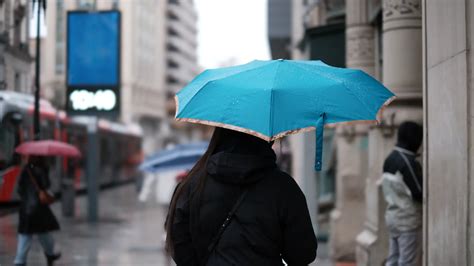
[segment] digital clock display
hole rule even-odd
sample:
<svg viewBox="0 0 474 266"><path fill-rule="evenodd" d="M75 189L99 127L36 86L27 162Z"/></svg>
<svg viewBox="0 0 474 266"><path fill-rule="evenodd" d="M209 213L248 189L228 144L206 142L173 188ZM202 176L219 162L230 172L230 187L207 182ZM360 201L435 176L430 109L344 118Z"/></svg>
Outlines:
<svg viewBox="0 0 474 266"><path fill-rule="evenodd" d="M70 107L73 111L83 111L90 110L105 111L109 111L114 110L117 106L117 102L118 98L116 94L113 90L98 90L94 92L83 89L79 89L74 91L69 95Z"/></svg>

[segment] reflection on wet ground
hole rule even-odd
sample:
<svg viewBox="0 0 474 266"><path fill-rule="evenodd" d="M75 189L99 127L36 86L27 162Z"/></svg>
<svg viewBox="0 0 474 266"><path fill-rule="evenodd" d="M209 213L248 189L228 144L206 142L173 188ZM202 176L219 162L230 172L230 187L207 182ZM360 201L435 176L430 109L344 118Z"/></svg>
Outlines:
<svg viewBox="0 0 474 266"><path fill-rule="evenodd" d="M133 184L110 190L103 191L100 198L100 208L99 222L95 224L89 224L87 220L86 197L79 197L76 201L76 214L74 218L62 218L60 211L60 203L55 203L52 208L61 224L61 231L54 234L57 241L57 246L61 251L63 255L56 265L91 265L171 265L164 252L163 233L163 227L166 211L166 207L151 202L143 203L136 201L137 195ZM0 265L12 265L16 249L17 214L0 217ZM29 254L28 265L46 265L45 260L39 243L35 241Z"/></svg>

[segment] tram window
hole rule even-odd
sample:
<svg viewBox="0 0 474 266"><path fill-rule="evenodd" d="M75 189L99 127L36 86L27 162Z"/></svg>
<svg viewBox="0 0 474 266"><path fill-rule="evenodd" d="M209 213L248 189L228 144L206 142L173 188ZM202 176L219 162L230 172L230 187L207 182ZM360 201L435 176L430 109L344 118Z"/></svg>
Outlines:
<svg viewBox="0 0 474 266"><path fill-rule="evenodd" d="M42 140L43 139L53 139L54 137L54 125L55 127L54 121L46 120L42 120L41 123L41 132L40 132Z"/></svg>
<svg viewBox="0 0 474 266"><path fill-rule="evenodd" d="M15 125L8 121L8 117L5 117L4 121L0 125L0 170L6 169L8 167L16 163L18 157L15 153L15 148L17 144L17 133L15 129Z"/></svg>

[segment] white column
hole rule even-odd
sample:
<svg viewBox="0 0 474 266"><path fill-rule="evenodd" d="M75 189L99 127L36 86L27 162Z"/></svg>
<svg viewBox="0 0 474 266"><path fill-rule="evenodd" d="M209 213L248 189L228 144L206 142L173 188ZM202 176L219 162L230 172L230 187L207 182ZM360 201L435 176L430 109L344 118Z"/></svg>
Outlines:
<svg viewBox="0 0 474 266"><path fill-rule="evenodd" d="M432 1L424 0L424 38L424 69L425 73L424 96L425 139L424 154L424 190L424 265L463 265L461 266L474 265L474 160L473 146L474 140L474 95L473 91L474 71L473 64L474 0L457 1Z"/></svg>
<svg viewBox="0 0 474 266"><path fill-rule="evenodd" d="M364 193L368 154L367 145L367 130L365 126L349 127L339 127L336 132L337 143L336 146L337 161L336 176L336 208L331 212L330 231L330 254L333 259L337 261L346 262L355 260L355 240L358 233L362 230L365 215L365 193Z"/></svg>

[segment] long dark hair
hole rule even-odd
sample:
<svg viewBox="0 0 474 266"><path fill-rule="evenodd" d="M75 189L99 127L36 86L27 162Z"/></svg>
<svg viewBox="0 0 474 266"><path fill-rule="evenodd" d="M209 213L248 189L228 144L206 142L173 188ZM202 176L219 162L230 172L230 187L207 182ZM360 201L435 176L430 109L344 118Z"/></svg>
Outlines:
<svg viewBox="0 0 474 266"><path fill-rule="evenodd" d="M206 173L205 168L207 164L209 157L213 154L221 140L221 136L224 129L216 127L211 138L209 145L206 151L190 171L187 176L183 181L178 184L172 197L165 224L165 229L167 233L166 242L166 250L169 254L174 255L173 244L173 239L172 230L177 202L184 190L190 181L192 177L196 176L197 180L196 190L192 192L194 196L199 196L204 187L206 180Z"/></svg>

